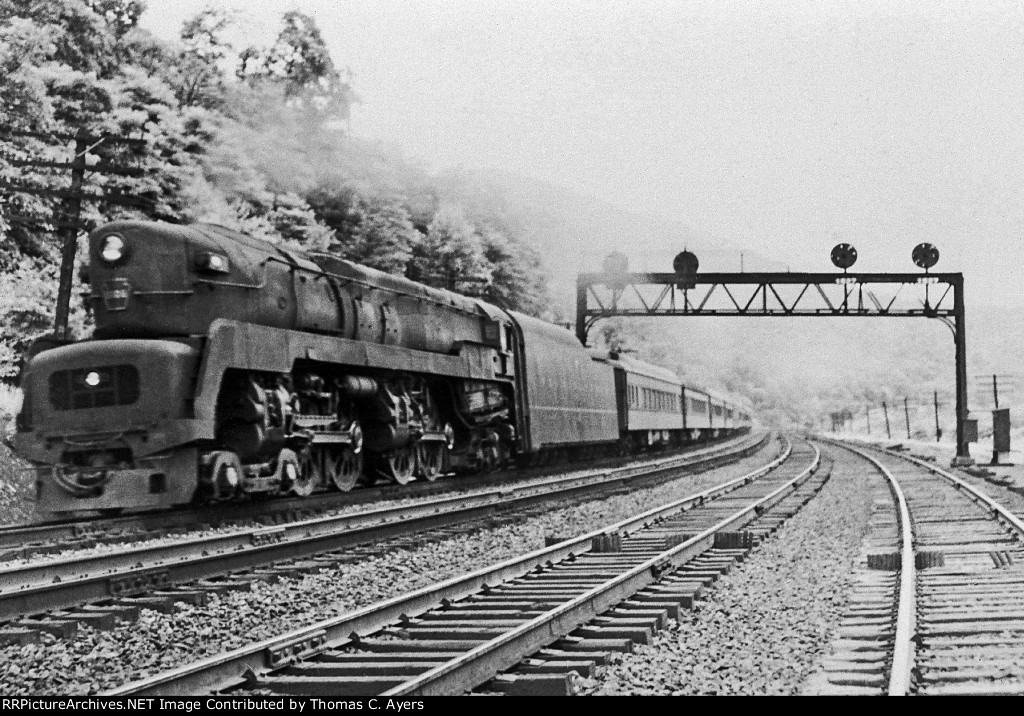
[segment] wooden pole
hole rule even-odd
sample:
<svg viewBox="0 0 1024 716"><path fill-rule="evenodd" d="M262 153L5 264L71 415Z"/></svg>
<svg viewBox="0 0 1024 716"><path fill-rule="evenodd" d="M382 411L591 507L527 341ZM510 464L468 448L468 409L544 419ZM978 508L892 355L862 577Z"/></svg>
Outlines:
<svg viewBox="0 0 1024 716"><path fill-rule="evenodd" d="M86 153L88 148L87 137L80 133L75 142L75 155L71 163L71 182L69 193L64 202L64 213L62 230L60 234L62 242L60 270L57 303L55 313L54 332L57 339L64 341L70 340L69 317L72 286L81 214L81 192L86 168Z"/></svg>

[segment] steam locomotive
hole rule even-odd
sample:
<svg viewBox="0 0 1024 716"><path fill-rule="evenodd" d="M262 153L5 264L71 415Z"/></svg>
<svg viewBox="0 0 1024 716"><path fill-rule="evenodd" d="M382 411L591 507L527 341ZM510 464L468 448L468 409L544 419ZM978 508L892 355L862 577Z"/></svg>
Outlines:
<svg viewBox="0 0 1024 716"><path fill-rule="evenodd" d="M293 251L214 225L119 221L100 227L89 236L89 262L82 270L96 327L91 339L38 351L28 363L23 378L24 403L16 423L15 449L37 467L37 510L44 514L149 509L256 494L287 493L303 496L330 489L348 491L360 482L431 480L448 471L483 471L508 463L535 464L657 445L670 445L745 430L751 421L746 410L718 396L687 388L670 371L614 354L589 352L566 329L454 293L428 287L331 256Z"/></svg>

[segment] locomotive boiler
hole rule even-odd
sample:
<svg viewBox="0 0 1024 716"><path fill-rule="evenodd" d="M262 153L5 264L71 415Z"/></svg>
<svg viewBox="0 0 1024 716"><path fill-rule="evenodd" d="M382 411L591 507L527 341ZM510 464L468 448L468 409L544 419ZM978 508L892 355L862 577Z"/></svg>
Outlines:
<svg viewBox="0 0 1024 716"><path fill-rule="evenodd" d="M359 482L433 480L446 471L484 471L509 462L530 463L589 454L624 444L624 371L645 371L621 361L597 360L566 330L534 318L325 255L299 252L214 225L119 221L100 227L90 234L88 263L83 272L96 329L89 340L42 350L32 357L23 375L24 402L13 444L37 469L37 510L50 513L166 507L199 500L216 501L247 494L288 493L305 496L324 489L350 490ZM682 395L655 403L663 413L681 410ZM663 435L686 426L670 419ZM637 404L632 425L649 425L638 417Z"/></svg>

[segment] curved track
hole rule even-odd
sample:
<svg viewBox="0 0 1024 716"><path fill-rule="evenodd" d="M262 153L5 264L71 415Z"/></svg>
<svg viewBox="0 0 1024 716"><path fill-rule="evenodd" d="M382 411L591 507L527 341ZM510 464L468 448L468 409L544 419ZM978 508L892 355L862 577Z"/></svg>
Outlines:
<svg viewBox="0 0 1024 716"><path fill-rule="evenodd" d="M718 486L536 552L248 647L118 689L117 694L174 694L243 690L340 696L356 694L417 695L463 693L483 685L507 693L566 693L572 680L571 672L584 673L612 651L628 649L634 641L643 641L670 616L678 617L708 584L821 488L826 475L817 475L820 454L816 448L803 443L753 473L734 478Z"/></svg>
<svg viewBox="0 0 1024 716"><path fill-rule="evenodd" d="M671 459L686 459L720 451L728 451L749 442L750 435L707 446L689 448L679 453L654 457L638 456L630 460L622 458L604 459L588 465L566 465L445 478L431 482L419 481L406 485L387 484L363 487L346 493L335 492L315 493L312 498L288 497L266 500L245 500L107 517L98 516L0 526L0 559L26 558L33 555L53 553L75 548L87 548L99 543L141 541L200 526L217 526L248 522L264 522L269 525L308 519L335 509L393 500L422 498L474 490L496 489L573 470L611 470Z"/></svg>
<svg viewBox="0 0 1024 716"><path fill-rule="evenodd" d="M444 497L336 516L324 516L267 528L247 529L141 545L93 554L73 554L69 557L9 565L0 571L0 621L0 640L15 641L29 639L31 630L64 633L71 622L104 623L144 608L172 608L175 601L204 601L206 592L235 588L240 581L313 570L320 560L330 563L348 558L346 552L361 544L378 544L395 537L529 510L555 502L610 493L667 481L694 469L710 467L749 454L763 445L764 438L753 439L614 470L588 472L519 483L452 497Z"/></svg>
<svg viewBox="0 0 1024 716"><path fill-rule="evenodd" d="M884 451L842 446L871 463L889 484L893 499L889 506L877 505L869 542L868 568L856 574L850 601L833 653L812 692L835 694L925 694L929 695L1024 694L1024 614L1024 523L998 503L953 474L921 460Z"/></svg>

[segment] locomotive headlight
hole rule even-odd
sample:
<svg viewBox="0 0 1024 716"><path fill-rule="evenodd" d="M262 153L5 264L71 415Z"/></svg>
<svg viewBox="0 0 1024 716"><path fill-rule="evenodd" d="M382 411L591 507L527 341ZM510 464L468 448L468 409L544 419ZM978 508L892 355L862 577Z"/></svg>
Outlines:
<svg viewBox="0 0 1024 716"><path fill-rule="evenodd" d="M126 248L124 240L121 236L115 234L111 234L104 239L101 251L101 258L106 262L112 264L118 262L124 257Z"/></svg>
<svg viewBox="0 0 1024 716"><path fill-rule="evenodd" d="M101 377L99 373L95 371L91 371L85 376L84 381L87 385L91 387L95 387L99 385L101 381Z"/></svg>
<svg viewBox="0 0 1024 716"><path fill-rule="evenodd" d="M230 266L228 258L223 255L211 252L206 252L196 256L195 266L197 270L221 273L230 273Z"/></svg>

